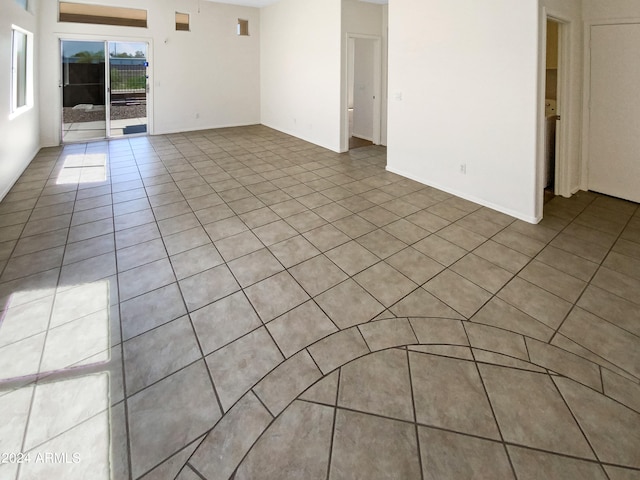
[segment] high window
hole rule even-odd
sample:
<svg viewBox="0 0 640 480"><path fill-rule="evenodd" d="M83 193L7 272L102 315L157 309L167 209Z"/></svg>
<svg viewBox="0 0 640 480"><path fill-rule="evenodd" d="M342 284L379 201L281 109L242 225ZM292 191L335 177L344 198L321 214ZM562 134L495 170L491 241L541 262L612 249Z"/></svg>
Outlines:
<svg viewBox="0 0 640 480"><path fill-rule="evenodd" d="M238 19L237 30L237 35L242 36L248 36L249 34L249 24L248 20L240 19Z"/></svg>
<svg viewBox="0 0 640 480"><path fill-rule="evenodd" d="M176 12L175 14L175 18L176 30L179 31L188 31L190 30L189 15L188 13L184 13Z"/></svg>
<svg viewBox="0 0 640 480"><path fill-rule="evenodd" d="M59 22L66 22L95 24L121 26L140 27L147 28L147 10L123 7L116 7L59 1Z"/></svg>

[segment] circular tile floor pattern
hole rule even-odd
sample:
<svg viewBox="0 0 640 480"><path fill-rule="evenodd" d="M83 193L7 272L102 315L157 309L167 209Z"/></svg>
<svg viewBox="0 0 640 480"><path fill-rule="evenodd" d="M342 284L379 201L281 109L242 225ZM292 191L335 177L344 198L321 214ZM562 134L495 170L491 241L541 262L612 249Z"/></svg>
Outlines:
<svg viewBox="0 0 640 480"><path fill-rule="evenodd" d="M235 472L234 480L255 479L457 479L597 479L624 480L640 478L640 413L603 393L602 379L591 378L582 364L568 365L562 375L541 366L557 356L573 355L547 344L545 355L531 354L538 364L500 352L474 347L479 342L458 340L458 345L432 345L459 328L459 320L425 318L380 320L339 332L290 358L235 405L198 448L181 474L192 468L206 478L229 478ZM326 374L308 388L299 385L309 378L299 366L307 363ZM409 323L419 342L399 344ZM305 391L283 406L281 392ZM360 341L368 347L365 351L355 347ZM394 331L395 335L376 335Z"/></svg>

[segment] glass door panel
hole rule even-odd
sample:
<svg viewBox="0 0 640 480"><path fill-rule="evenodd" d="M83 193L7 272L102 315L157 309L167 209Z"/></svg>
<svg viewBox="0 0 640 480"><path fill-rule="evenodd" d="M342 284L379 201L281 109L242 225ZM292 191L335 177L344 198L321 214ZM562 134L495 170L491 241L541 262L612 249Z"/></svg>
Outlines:
<svg viewBox="0 0 640 480"><path fill-rule="evenodd" d="M121 42L109 42L108 46L109 56L110 96L110 137L117 137L135 134L143 134L147 132L147 43Z"/></svg>
<svg viewBox="0 0 640 480"><path fill-rule="evenodd" d="M105 71L105 42L77 41L62 40L61 44L62 58L62 102L63 106L62 133L62 142L74 142L105 138L107 134L107 125Z"/></svg>

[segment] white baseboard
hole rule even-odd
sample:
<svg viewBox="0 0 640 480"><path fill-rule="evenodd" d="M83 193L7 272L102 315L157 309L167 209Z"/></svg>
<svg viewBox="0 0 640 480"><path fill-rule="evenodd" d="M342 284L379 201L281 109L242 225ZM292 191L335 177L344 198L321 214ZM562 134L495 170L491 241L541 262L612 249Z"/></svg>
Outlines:
<svg viewBox="0 0 640 480"><path fill-rule="evenodd" d="M181 133L187 133L208 130L226 128L230 128L251 126L260 125L260 123L250 122L251 123L228 124L223 124L207 126L202 126L197 128L177 129L156 130L152 133L149 133L150 136L165 135Z"/></svg>
<svg viewBox="0 0 640 480"><path fill-rule="evenodd" d="M0 194L0 201L2 201L22 175L27 168L31 163L37 154L43 147L39 146L30 156L30 161L26 162L24 166L12 180L4 190Z"/></svg>
<svg viewBox="0 0 640 480"><path fill-rule="evenodd" d="M497 211L532 224L537 224L542 220L542 216L538 217L525 215L521 213L504 207L463 192L430 182L403 171L387 166L386 170L418 182L464 199Z"/></svg>
<svg viewBox="0 0 640 480"><path fill-rule="evenodd" d="M373 142L373 138L369 136L365 135L362 135L355 132L353 132L351 136L354 137L355 137L372 142Z"/></svg>
<svg viewBox="0 0 640 480"><path fill-rule="evenodd" d="M297 138L321 147L336 153L345 153L338 148L320 143L319 144L317 140L305 137L306 136L301 136L298 132L294 132L272 125L263 122L261 124L267 127Z"/></svg>

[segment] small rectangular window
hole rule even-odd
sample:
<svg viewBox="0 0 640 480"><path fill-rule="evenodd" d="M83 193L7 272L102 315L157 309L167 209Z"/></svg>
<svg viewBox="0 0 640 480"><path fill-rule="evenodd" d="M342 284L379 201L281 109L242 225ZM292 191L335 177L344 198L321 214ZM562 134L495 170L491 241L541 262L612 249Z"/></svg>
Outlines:
<svg viewBox="0 0 640 480"><path fill-rule="evenodd" d="M66 2L59 2L59 22L82 23L121 26L142 27L147 28L147 10L121 7L116 7Z"/></svg>
<svg viewBox="0 0 640 480"><path fill-rule="evenodd" d="M248 20L238 19L237 30L237 35L242 36L249 36L249 24Z"/></svg>
<svg viewBox="0 0 640 480"><path fill-rule="evenodd" d="M186 13L175 12L175 16L176 30L179 31L190 31L189 19L189 15L190 14Z"/></svg>
<svg viewBox="0 0 640 480"><path fill-rule="evenodd" d="M16 0L16 3L26 10L28 10L28 0Z"/></svg>
<svg viewBox="0 0 640 480"><path fill-rule="evenodd" d="M12 28L12 64L11 99L12 99L11 110L11 114L18 114L19 112L32 106L33 101L32 68L32 34L14 25Z"/></svg>

